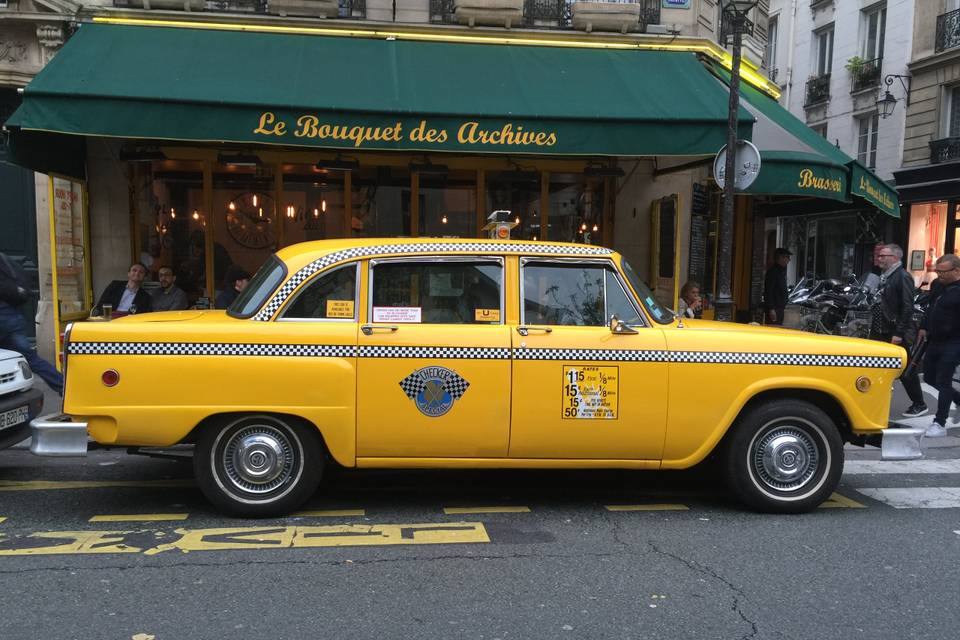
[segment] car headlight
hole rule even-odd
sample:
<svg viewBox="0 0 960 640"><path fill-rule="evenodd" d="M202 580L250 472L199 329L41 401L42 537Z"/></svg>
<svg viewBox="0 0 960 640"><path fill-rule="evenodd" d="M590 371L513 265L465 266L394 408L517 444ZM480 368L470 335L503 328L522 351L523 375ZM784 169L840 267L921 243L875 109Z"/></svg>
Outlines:
<svg viewBox="0 0 960 640"><path fill-rule="evenodd" d="M28 363L24 360L20 360L19 365L24 379L31 379L33 375L32 371Z"/></svg>

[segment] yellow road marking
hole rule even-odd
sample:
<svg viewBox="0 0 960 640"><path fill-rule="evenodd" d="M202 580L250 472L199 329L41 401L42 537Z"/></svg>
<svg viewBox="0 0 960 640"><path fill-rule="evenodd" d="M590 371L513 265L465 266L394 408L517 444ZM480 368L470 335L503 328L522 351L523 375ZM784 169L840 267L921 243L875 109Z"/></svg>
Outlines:
<svg viewBox="0 0 960 640"><path fill-rule="evenodd" d="M166 514L129 514L107 515L96 515L90 518L88 522L127 522L150 521L179 521L186 520L189 514L185 513L170 513Z"/></svg>
<svg viewBox="0 0 960 640"><path fill-rule="evenodd" d="M13 537L0 536L0 556L71 554L139 553L149 555L176 550L183 552L225 550L244 550L396 545L490 543L490 538L481 522L440 522L416 524L253 527L197 529L176 529L174 533L178 538L169 542L160 543L171 536L162 531L147 530L131 531L48 531Z"/></svg>
<svg viewBox="0 0 960 640"><path fill-rule="evenodd" d="M123 487L151 488L192 487L196 485L193 480L184 479L179 480L131 481L5 481L0 481L0 491L50 490Z"/></svg>
<svg viewBox="0 0 960 640"><path fill-rule="evenodd" d="M609 511L619 512L636 511L674 511L689 510L688 506L681 504L675 504L663 503L661 504L648 504L626 505L606 505L605 508Z"/></svg>
<svg viewBox="0 0 960 640"><path fill-rule="evenodd" d="M7 517L0 516L0 523L1 523L7 520Z"/></svg>
<svg viewBox="0 0 960 640"><path fill-rule="evenodd" d="M834 492L830 497L830 498L820 505L819 508L866 508L866 505L859 503L836 492Z"/></svg>
<svg viewBox="0 0 960 640"><path fill-rule="evenodd" d="M488 507L448 507L444 508L444 513L448 515L469 514L502 513L529 513L531 508L524 506L492 506Z"/></svg>
<svg viewBox="0 0 960 640"><path fill-rule="evenodd" d="M328 517L351 516L365 516L365 509L341 509L339 510L306 510L293 513L292 516L299 517Z"/></svg>

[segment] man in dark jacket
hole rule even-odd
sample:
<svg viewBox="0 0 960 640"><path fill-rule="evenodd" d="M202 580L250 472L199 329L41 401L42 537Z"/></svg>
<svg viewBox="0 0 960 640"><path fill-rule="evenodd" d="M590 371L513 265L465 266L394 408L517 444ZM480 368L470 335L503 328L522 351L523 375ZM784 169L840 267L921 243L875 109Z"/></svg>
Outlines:
<svg viewBox="0 0 960 640"><path fill-rule="evenodd" d="M783 325L784 311L788 301L788 294L786 268L792 255L790 251L784 248L777 248L774 253L774 262L766 272L763 299L763 307L765 311L766 324L775 325Z"/></svg>
<svg viewBox="0 0 960 640"><path fill-rule="evenodd" d="M128 269L128 281L116 280L110 283L104 290L93 310L95 315L103 315L103 305L108 304L112 306L113 313L120 315L148 312L152 310L152 302L151 297L141 286L147 274L147 269L142 263L136 262Z"/></svg>
<svg viewBox="0 0 960 640"><path fill-rule="evenodd" d="M924 362L924 378L927 383L935 386L938 392L937 410L933 421L926 431L926 437L942 437L946 435L946 425L952 401L960 406L960 393L953 388L953 374L960 363L960 257L954 254L946 254L936 261L934 268L937 274L936 287L931 287L934 296L922 321L919 338L928 340Z"/></svg>
<svg viewBox="0 0 960 640"><path fill-rule="evenodd" d="M41 358L30 345L26 335L25 321L19 307L27 301L31 294L21 270L4 254L0 252L0 347L18 352L26 358L30 368L56 392L62 396L64 380L62 376L52 364Z"/></svg>
<svg viewBox="0 0 960 640"><path fill-rule="evenodd" d="M909 354L916 337L917 328L913 318L915 290L913 278L902 266L903 251L898 245L888 244L877 255L878 264L882 270L877 301L875 305L871 334L873 339L902 346ZM911 369L909 373L901 376L900 380L911 401L911 405L902 415L906 417L918 417L928 413L917 373Z"/></svg>
<svg viewBox="0 0 960 640"><path fill-rule="evenodd" d="M215 303L215 309L227 309L246 287L250 279L250 274L236 265L233 265L228 269L224 284L225 288L216 296Z"/></svg>

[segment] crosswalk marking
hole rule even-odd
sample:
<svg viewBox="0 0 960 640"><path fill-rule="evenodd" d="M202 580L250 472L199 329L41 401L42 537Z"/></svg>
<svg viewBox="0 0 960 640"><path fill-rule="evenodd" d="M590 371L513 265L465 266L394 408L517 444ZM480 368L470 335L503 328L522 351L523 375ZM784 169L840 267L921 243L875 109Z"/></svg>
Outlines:
<svg viewBox="0 0 960 640"><path fill-rule="evenodd" d="M444 507L443 512L448 515L504 513L529 513L531 508L524 506L494 506L490 507Z"/></svg>
<svg viewBox="0 0 960 640"><path fill-rule="evenodd" d="M917 487L913 488L860 488L856 491L898 509L925 508L960 508L960 487Z"/></svg>
<svg viewBox="0 0 960 640"><path fill-rule="evenodd" d="M7 520L7 517L1 516L0 517L0 523L2 523Z"/></svg>
<svg viewBox="0 0 960 640"><path fill-rule="evenodd" d="M179 521L186 520L189 514L185 513L161 513L157 514L125 514L103 515L96 515L90 518L88 522L136 522L159 521Z"/></svg>
<svg viewBox="0 0 960 640"><path fill-rule="evenodd" d="M844 475L873 474L947 474L960 473L960 459L941 460L929 459L921 459L919 460L892 461L869 460L856 460L846 461L844 465Z"/></svg>
<svg viewBox="0 0 960 640"><path fill-rule="evenodd" d="M296 512L290 515L297 517L333 517L356 516L365 516L365 509L336 509L334 510L305 510Z"/></svg>
<svg viewBox="0 0 960 640"><path fill-rule="evenodd" d="M689 510L688 505L678 504L663 503L659 504L645 504L623 505L606 505L605 507L608 511L617 512L644 511L674 511Z"/></svg>

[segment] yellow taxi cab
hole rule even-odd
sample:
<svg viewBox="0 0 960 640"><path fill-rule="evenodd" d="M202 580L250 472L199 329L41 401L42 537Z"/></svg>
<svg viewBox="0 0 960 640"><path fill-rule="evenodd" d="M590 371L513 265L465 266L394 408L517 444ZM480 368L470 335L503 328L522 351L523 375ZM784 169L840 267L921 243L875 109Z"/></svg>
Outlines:
<svg viewBox="0 0 960 640"><path fill-rule="evenodd" d="M875 441L886 432L892 384L906 362L904 349L889 344L764 327L678 318L659 303L621 255L603 247L552 242L415 238L314 241L283 248L265 263L229 310L147 313L105 322L75 323L66 332L64 416L33 421L33 451L40 455L83 454L90 438L101 446L160 447L192 442L196 479L207 498L228 513L247 516L279 515L298 507L317 490L325 464L364 468L575 468L684 469L716 452L732 493L753 509L776 512L806 512L831 495L841 477L845 443Z"/></svg>

